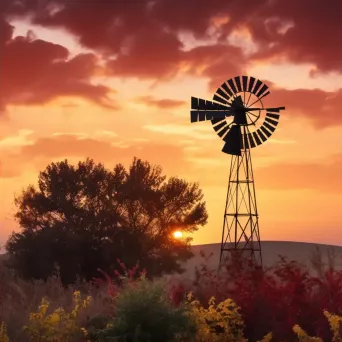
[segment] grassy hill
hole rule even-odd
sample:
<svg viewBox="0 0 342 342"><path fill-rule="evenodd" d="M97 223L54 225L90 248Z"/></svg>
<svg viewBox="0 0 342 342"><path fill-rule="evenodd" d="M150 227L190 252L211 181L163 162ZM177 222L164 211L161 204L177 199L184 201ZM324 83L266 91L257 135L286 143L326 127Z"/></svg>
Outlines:
<svg viewBox="0 0 342 342"><path fill-rule="evenodd" d="M261 243L263 261L263 265L267 267L275 264L279 259L279 255L286 257L291 261L293 260L299 262L308 266L309 270L314 270L313 261L320 262L317 258L321 254L321 263L326 266L329 265L329 260L333 260L336 269L342 270L342 246L338 246L319 244L300 242L274 241L265 241ZM177 278L179 277L191 279L194 277L196 267L198 267L205 262L208 268L213 270L217 270L220 254L221 243L216 243L214 244L195 245L191 247L195 256L183 264L185 271L185 273L180 276L171 276ZM213 255L206 261L204 261L203 257L201 257L201 251L205 253L206 256ZM6 254L0 254L0 263L7 258ZM317 255L317 251L321 252Z"/></svg>
<svg viewBox="0 0 342 342"><path fill-rule="evenodd" d="M272 241L265 241L261 243L263 261L263 265L267 267L275 264L279 259L279 255L286 257L291 261L293 260L306 265L310 271L314 271L313 261L319 262L318 258L320 254L322 258L322 264L326 266L329 265L329 259L334 261L336 268L342 270L342 246L336 246L310 243L300 242ZM217 243L213 244L196 245L191 248L195 256L183 264L186 271L183 275L187 278L193 278L196 266L198 267L204 261L200 254L202 250L207 257L212 253L212 257L206 261L206 264L209 269L216 270L218 266L221 244Z"/></svg>

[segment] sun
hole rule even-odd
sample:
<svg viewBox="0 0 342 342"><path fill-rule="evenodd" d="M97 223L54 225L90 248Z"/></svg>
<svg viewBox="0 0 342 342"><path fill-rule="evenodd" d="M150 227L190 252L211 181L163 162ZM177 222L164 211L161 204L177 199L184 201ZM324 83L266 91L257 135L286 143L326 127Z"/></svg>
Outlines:
<svg viewBox="0 0 342 342"><path fill-rule="evenodd" d="M182 238L183 234L181 231L175 231L173 234L174 238L178 239Z"/></svg>

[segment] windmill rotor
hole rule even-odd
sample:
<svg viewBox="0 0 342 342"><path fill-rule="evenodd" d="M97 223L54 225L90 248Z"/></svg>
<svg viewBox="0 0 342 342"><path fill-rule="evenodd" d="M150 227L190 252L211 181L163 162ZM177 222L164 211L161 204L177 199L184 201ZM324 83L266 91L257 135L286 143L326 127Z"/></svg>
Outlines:
<svg viewBox="0 0 342 342"><path fill-rule="evenodd" d="M241 150L246 149L250 149L260 145L269 139L275 130L278 124L280 116L280 111L285 109L285 107L269 108L264 108L262 99L270 94L268 86L261 81L253 77L243 76L237 76L223 83L216 91L212 101L191 97L191 122L207 121L211 121L213 128L218 135L225 143L222 150L225 153L236 155L241 155Z"/></svg>

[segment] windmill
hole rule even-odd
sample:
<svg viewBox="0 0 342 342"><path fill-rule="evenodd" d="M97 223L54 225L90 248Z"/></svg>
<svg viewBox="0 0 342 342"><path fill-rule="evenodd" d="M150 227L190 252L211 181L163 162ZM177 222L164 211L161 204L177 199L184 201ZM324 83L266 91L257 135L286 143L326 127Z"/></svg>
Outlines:
<svg viewBox="0 0 342 342"><path fill-rule="evenodd" d="M234 252L239 252L253 258L256 264L262 266L262 259L256 197L250 149L262 144L272 135L279 121L280 113L286 107L264 108L262 99L270 94L268 86L261 81L253 77L243 76L237 76L225 82L218 88L213 97L212 101L191 97L191 123L210 120L214 130L224 142L222 152L232 155L231 160L229 178L223 225L220 258L220 266Z"/></svg>

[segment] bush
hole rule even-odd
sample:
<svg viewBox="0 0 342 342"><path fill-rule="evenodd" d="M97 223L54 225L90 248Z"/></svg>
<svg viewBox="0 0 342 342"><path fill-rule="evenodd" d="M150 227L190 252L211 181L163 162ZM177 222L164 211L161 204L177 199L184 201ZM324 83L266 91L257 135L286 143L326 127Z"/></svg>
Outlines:
<svg viewBox="0 0 342 342"><path fill-rule="evenodd" d="M243 326L244 326L241 315L239 312L239 308L232 300L228 299L216 305L215 304L215 299L213 296L209 301L209 306L207 310L202 306L198 300L194 300L191 293L187 296L192 309L191 316L195 319L197 331L196 338L196 342L204 342L208 341L217 342L223 342L234 341L236 342L245 341L243 334Z"/></svg>
<svg viewBox="0 0 342 342"><path fill-rule="evenodd" d="M297 323L310 335L315 335L326 341L332 341L333 335L324 313L324 309L337 315L342 315L342 272L338 272L330 268L321 272L321 277L315 277L310 274L307 268L294 261L289 261L282 257L274 267L264 270L257 269L244 271L239 266L238 259L226 265L226 271L219 276L209 270L203 265L197 273L197 279L192 289L193 293L202 303L206 303L212 295L220 302L227 298L231 298L241 309L241 314L245 322L244 335L250 341L256 341L270 332L274 333L272 341L297 341L293 333L293 328Z"/></svg>
<svg viewBox="0 0 342 342"><path fill-rule="evenodd" d="M115 299L115 316L109 323L106 329L98 332L99 341L134 342L170 342L183 340L190 337L195 334L195 326L189 313L189 309L186 305L174 306L166 294L162 284L148 281L143 275L138 281L130 282L126 282Z"/></svg>
<svg viewBox="0 0 342 342"><path fill-rule="evenodd" d="M83 336L83 329L79 327L76 321L80 311L88 306L91 300L89 296L82 300L79 290L74 292L74 309L69 313L62 308L58 308L49 315L47 313L49 307L49 303L46 298L43 298L37 313L30 313L29 324L23 328L27 333L29 341L36 342L36 341L43 342L67 342L79 339Z"/></svg>

